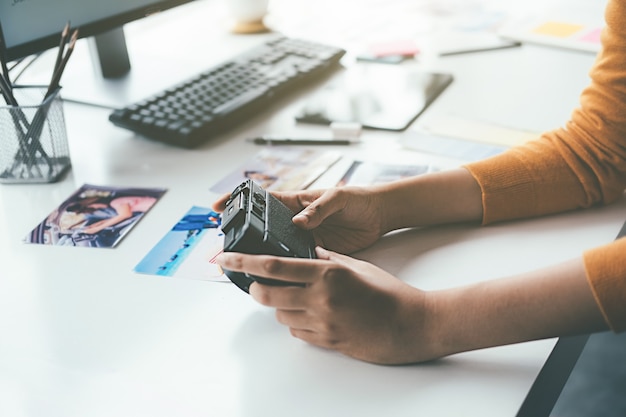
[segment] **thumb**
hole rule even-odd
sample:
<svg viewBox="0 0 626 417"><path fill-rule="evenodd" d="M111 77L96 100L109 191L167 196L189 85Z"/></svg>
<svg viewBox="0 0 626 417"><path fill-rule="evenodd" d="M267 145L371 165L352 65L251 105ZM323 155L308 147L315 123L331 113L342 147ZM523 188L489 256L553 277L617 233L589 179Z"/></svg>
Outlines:
<svg viewBox="0 0 626 417"><path fill-rule="evenodd" d="M313 229L319 226L327 218L341 209L342 202L334 195L330 192L326 192L317 199L291 218L293 223L306 229Z"/></svg>

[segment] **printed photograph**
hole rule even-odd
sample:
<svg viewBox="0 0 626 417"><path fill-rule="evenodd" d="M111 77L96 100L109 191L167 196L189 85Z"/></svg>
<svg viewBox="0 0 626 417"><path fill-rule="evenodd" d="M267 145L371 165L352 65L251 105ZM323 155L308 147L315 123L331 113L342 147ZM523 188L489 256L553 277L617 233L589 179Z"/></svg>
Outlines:
<svg viewBox="0 0 626 417"><path fill-rule="evenodd" d="M277 191L300 190L308 187L341 158L341 153L334 151L324 151L317 149L311 149L283 146L278 147L269 147L264 149L241 166L211 187L210 191L220 194L229 193L245 180L251 179L258 183L261 187L267 190Z"/></svg>
<svg viewBox="0 0 626 417"><path fill-rule="evenodd" d="M24 239L26 243L49 245L110 248L116 246L122 239L154 205L167 190L160 188L126 188L100 186L85 184L78 189L49 215Z"/></svg>
<svg viewBox="0 0 626 417"><path fill-rule="evenodd" d="M223 249L223 234L220 228L221 220L219 214L208 208L193 206L149 252L133 270L138 273L162 276L213 281L229 281L223 272L220 266L215 263L214 259Z"/></svg>
<svg viewBox="0 0 626 417"><path fill-rule="evenodd" d="M364 186L388 182L437 170L429 165L404 165L382 164L373 162L361 161L355 160L336 185L341 186L351 185L354 186Z"/></svg>

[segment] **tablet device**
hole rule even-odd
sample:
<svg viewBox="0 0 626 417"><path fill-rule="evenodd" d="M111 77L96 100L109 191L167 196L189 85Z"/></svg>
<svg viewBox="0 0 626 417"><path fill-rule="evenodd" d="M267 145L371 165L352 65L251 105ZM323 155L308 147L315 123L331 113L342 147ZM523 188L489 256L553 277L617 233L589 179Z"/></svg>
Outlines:
<svg viewBox="0 0 626 417"><path fill-rule="evenodd" d="M322 124L329 124L333 122L342 122L359 123L365 128L398 131L406 129L445 89L452 81L452 75L445 73L426 72L409 65L394 65L359 63L345 69L330 80L307 100L295 117L298 122Z"/></svg>

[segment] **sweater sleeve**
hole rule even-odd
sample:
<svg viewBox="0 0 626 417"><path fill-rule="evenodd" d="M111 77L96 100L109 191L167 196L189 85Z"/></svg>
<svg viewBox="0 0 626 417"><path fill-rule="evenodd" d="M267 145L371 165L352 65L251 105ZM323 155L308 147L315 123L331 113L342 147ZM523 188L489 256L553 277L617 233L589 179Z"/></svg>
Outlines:
<svg viewBox="0 0 626 417"><path fill-rule="evenodd" d="M581 94L579 107L575 109L565 127L546 132L535 140L513 148L500 155L465 166L481 186L483 203L483 224L518 218L543 215L613 202L622 196L626 187L626 0L609 0L605 13L606 25L602 33L602 48L590 73L591 83ZM583 254L588 279L592 290L609 326L615 331L626 330L626 240L622 239Z"/></svg>
<svg viewBox="0 0 626 417"><path fill-rule="evenodd" d="M626 238L621 238L615 242L586 251L583 257L589 283L597 303L607 323L612 330L618 332L626 330Z"/></svg>

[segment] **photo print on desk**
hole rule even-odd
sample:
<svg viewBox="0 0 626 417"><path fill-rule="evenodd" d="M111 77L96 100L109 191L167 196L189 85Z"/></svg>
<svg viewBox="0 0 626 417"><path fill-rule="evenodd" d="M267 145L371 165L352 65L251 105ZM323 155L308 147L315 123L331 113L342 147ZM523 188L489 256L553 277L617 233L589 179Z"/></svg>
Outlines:
<svg viewBox="0 0 626 417"><path fill-rule="evenodd" d="M251 179L258 183L263 189L274 191L286 191L306 189L341 158L342 154L336 151L325 151L317 149L284 146L276 147L268 146L238 168L211 187L210 191L220 194L229 193L245 180Z"/></svg>
<svg viewBox="0 0 626 417"><path fill-rule="evenodd" d="M438 169L429 165L405 165L387 164L368 161L355 160L350 166L335 186L367 186L376 184L385 183L430 172L438 171Z"/></svg>
<svg viewBox="0 0 626 417"><path fill-rule="evenodd" d="M219 265L215 264L215 258L223 249L223 234L220 228L221 220L220 215L208 208L193 206L185 214L150 251L133 270L138 273L161 276L212 281L229 281Z"/></svg>
<svg viewBox="0 0 626 417"><path fill-rule="evenodd" d="M423 119L407 131L403 137L403 146L408 149L441 156L464 162L478 161L503 152L509 148L539 137L541 133L497 124L488 121L471 119L450 115L438 115Z"/></svg>
<svg viewBox="0 0 626 417"><path fill-rule="evenodd" d="M100 186L85 184L78 189L54 210L23 239L27 243L50 245L111 248L116 246L121 240L154 205L167 190L162 188L135 188Z"/></svg>

